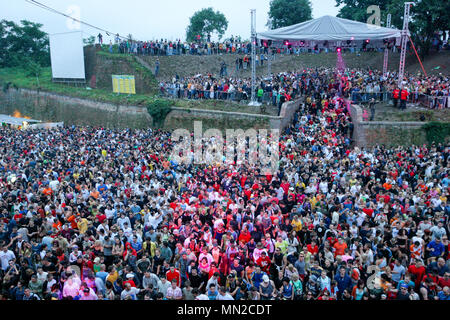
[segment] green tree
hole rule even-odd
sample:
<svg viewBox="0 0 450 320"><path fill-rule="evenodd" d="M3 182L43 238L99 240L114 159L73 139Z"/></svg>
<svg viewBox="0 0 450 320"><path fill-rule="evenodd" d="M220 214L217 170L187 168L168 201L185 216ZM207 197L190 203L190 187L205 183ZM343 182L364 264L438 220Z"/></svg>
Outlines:
<svg viewBox="0 0 450 320"><path fill-rule="evenodd" d="M389 13L392 15L391 26L400 29L403 27L404 0L358 0L360 1L352 0L336 0L336 6L344 5L340 10L337 16L341 18L362 22L366 23L370 15L367 12L367 8L372 5L380 6L381 16L380 18L382 26L386 26L387 16Z"/></svg>
<svg viewBox="0 0 450 320"><path fill-rule="evenodd" d="M412 35L413 41L421 48L420 52L423 58L428 54L433 36L436 31L450 30L450 1L422 0L417 0L410 10L411 18L409 25L409 29ZM387 17L388 13L392 15L392 27L399 29L403 29L404 4L406 0L336 0L336 6L344 5L340 10L338 17L362 22L366 22L370 14L367 13L367 8L371 5L379 5L381 12L381 16L382 26L386 26Z"/></svg>
<svg viewBox="0 0 450 320"><path fill-rule="evenodd" d="M273 0L270 2L269 19L267 26L271 29L275 29L292 25L304 22L312 19L312 8L310 0Z"/></svg>
<svg viewBox="0 0 450 320"><path fill-rule="evenodd" d="M163 99L157 99L153 101L147 106L147 110L153 120L153 125L158 128L163 128L164 126L165 120L168 114L172 111L173 101L171 101Z"/></svg>
<svg viewBox="0 0 450 320"><path fill-rule="evenodd" d="M433 37L435 32L449 30L450 28L450 1L420 0L416 4L412 9L413 15L412 20L410 23L410 29L412 34L413 40L419 48L420 54L423 58L428 55L431 47Z"/></svg>
<svg viewBox="0 0 450 320"><path fill-rule="evenodd" d="M49 40L47 34L41 30L42 24L34 23L26 20L22 20L20 25L15 23L12 21L2 20L0 23L0 67L7 67L26 66L30 60L35 62L44 67L50 65Z"/></svg>
<svg viewBox="0 0 450 320"><path fill-rule="evenodd" d="M42 68L40 64L34 61L30 60L27 66L28 71L27 76L32 77L36 77L36 79L37 87L40 88L40 84L39 77L41 76L42 72Z"/></svg>
<svg viewBox="0 0 450 320"><path fill-rule="evenodd" d="M187 29L186 37L187 41L193 41L197 40L197 35L200 35L202 40L206 38L208 34L212 34L216 31L220 40L226 31L228 27L228 21L224 15L220 11L215 12L211 7L196 12L190 19L190 24Z"/></svg>
<svg viewBox="0 0 450 320"><path fill-rule="evenodd" d="M91 36L88 38L83 39L83 42L86 46L90 45L94 45L96 40L95 36Z"/></svg>

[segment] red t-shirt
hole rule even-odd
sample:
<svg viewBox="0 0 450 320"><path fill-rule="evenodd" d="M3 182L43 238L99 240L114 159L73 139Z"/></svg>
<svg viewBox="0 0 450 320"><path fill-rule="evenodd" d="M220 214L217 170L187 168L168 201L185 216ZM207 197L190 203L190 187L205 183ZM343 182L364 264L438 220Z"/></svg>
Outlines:
<svg viewBox="0 0 450 320"><path fill-rule="evenodd" d="M283 183L280 185L284 191L285 194L288 194L290 186L290 184L288 183Z"/></svg>
<svg viewBox="0 0 450 320"><path fill-rule="evenodd" d="M103 221L107 218L105 214L99 214L101 215L97 215L96 218L100 221L98 222L103 223Z"/></svg>
<svg viewBox="0 0 450 320"><path fill-rule="evenodd" d="M174 272L172 272L169 270L168 272L167 270L166 277L168 282L171 283L173 279L176 279L177 281L177 286L180 287L181 285L181 278L180 274L178 270L174 270Z"/></svg>
<svg viewBox="0 0 450 320"><path fill-rule="evenodd" d="M270 268L271 260L268 256L263 257L262 255L256 262L261 268L264 272L268 273Z"/></svg>
<svg viewBox="0 0 450 320"><path fill-rule="evenodd" d="M309 245L308 243L307 248L307 250L313 255L317 254L319 249L317 245L313 248L310 243Z"/></svg>
<svg viewBox="0 0 450 320"><path fill-rule="evenodd" d="M364 207L363 212L370 217L372 217L374 210L370 208L365 208Z"/></svg>
<svg viewBox="0 0 450 320"><path fill-rule="evenodd" d="M450 279L446 280L445 281L444 277L439 277L439 279L437 283L438 283L439 287L444 288L445 286L450 287Z"/></svg>
<svg viewBox="0 0 450 320"><path fill-rule="evenodd" d="M408 269L408 272L412 274L416 277L415 283L417 287L419 286L426 272L426 270L424 266L418 268L414 265L410 265Z"/></svg>
<svg viewBox="0 0 450 320"><path fill-rule="evenodd" d="M240 241L244 241L246 243L250 241L251 237L250 233L246 232L248 233L241 233L238 239Z"/></svg>
<svg viewBox="0 0 450 320"><path fill-rule="evenodd" d="M136 287L136 286L133 280L126 280L128 281L124 281L123 283L124 287L128 282L131 286L132 287Z"/></svg>

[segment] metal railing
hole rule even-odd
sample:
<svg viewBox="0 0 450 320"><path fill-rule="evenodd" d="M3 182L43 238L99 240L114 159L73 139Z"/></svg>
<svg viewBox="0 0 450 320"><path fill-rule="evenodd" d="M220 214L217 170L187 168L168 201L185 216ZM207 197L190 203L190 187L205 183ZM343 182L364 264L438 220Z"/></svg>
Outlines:
<svg viewBox="0 0 450 320"><path fill-rule="evenodd" d="M245 102L249 102L251 97L251 92L241 91L228 92L220 91L213 91L193 89L181 89L166 87L160 87L160 95L165 97L177 99L198 100L218 100L234 102L238 103ZM264 104L276 106L278 101L277 100L277 96L270 92L264 92L262 96L257 96L257 101Z"/></svg>
<svg viewBox="0 0 450 320"><path fill-rule="evenodd" d="M413 92L408 95L407 103L417 103L431 109L441 109L450 107L450 96L434 96L418 93ZM371 92L359 92L350 92L350 97L353 102L358 103L368 103L373 98L378 101L384 102L388 102L393 100L393 96L392 92L381 92L377 93Z"/></svg>
<svg viewBox="0 0 450 320"><path fill-rule="evenodd" d="M146 48L142 47L128 47L121 46L112 49L112 53L117 52L123 54L133 54L147 56L162 56L185 55L213 55L234 54L238 54L242 55L251 53L250 49L246 47L240 48L235 48L225 47L221 49L216 47L214 48L203 48L205 47L197 48L175 48L171 47L167 48L149 47ZM268 54L268 48L257 48L257 54Z"/></svg>
<svg viewBox="0 0 450 320"><path fill-rule="evenodd" d="M251 55L251 48L246 46L240 47L228 47L224 46L221 48L216 47L212 48L205 48L202 46L197 48L187 47L182 48L180 47L144 47L138 46L136 47L120 46L115 45L112 49L112 53L116 52L120 53L153 56L191 55L217 55L230 54ZM337 49L333 48L320 48L316 51L314 48L300 47L295 47L293 48L271 48L272 54L277 55L293 55L308 54L335 53ZM344 53L375 52L383 52L385 48L369 48L365 50L361 48L353 47L348 48L346 47L342 49ZM257 55L262 54L269 55L270 51L268 47L257 47L256 49Z"/></svg>

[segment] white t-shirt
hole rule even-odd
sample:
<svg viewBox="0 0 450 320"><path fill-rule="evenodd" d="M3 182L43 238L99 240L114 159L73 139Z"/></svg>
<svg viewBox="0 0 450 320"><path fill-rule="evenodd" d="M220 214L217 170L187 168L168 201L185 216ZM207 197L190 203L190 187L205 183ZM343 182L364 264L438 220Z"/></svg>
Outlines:
<svg viewBox="0 0 450 320"><path fill-rule="evenodd" d="M130 291L128 291L124 289L121 293L121 300L125 300L128 296L130 296L134 299L136 296L140 291L141 290L134 287L132 287L131 286Z"/></svg>
<svg viewBox="0 0 450 320"><path fill-rule="evenodd" d="M57 191L58 189L59 184L60 184L58 180L52 180L49 184L50 188L54 191Z"/></svg>
<svg viewBox="0 0 450 320"><path fill-rule="evenodd" d="M438 226L433 226L430 230L432 233L432 240L433 240L437 237L442 238L445 234L446 236L446 231L443 227L439 228Z"/></svg>
<svg viewBox="0 0 450 320"><path fill-rule="evenodd" d="M224 295L222 295L219 293L216 298L216 300L234 300L234 298L228 293L227 293Z"/></svg>
<svg viewBox="0 0 450 320"><path fill-rule="evenodd" d="M105 210L105 214L107 218L107 219L111 219L115 216L114 215L115 210L113 209L109 210L111 209L107 209Z"/></svg>
<svg viewBox="0 0 450 320"><path fill-rule="evenodd" d="M44 271L42 274L37 273L37 279L43 281L43 282L47 280L47 277L48 273Z"/></svg>
<svg viewBox="0 0 450 320"><path fill-rule="evenodd" d="M7 252L1 251L0 252L0 256L1 266L3 270L6 270L8 268L10 260L15 259L15 254L10 250L5 251Z"/></svg>

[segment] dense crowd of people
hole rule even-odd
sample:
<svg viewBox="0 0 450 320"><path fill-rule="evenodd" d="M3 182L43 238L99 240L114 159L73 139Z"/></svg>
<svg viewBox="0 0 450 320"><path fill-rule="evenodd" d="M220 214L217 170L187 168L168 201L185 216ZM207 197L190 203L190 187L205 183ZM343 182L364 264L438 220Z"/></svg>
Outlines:
<svg viewBox="0 0 450 320"><path fill-rule="evenodd" d="M251 97L252 85L252 78L227 77L224 75L215 76L211 74L205 75L199 74L195 76L182 78L176 76L169 81L161 81L160 86L161 94L180 99L192 99L196 100L201 99L210 100L208 99L238 101L249 101ZM303 91L307 92L306 81L302 91L299 85L302 80L298 73L286 73L276 74L269 78L263 78L259 77L255 80L257 85L255 95L258 101L281 107L282 103L295 98ZM307 71L303 72L304 80L308 77Z"/></svg>
<svg viewBox="0 0 450 320"><path fill-rule="evenodd" d="M350 147L353 127L344 94L347 84L361 78L329 69L309 69L296 74L288 74L271 79L287 91L305 95L305 100L279 141L280 158L278 171L273 174L261 172L258 166L232 160L220 165L209 163L197 166L175 162L170 156L175 144L171 139L171 133L158 130L115 130L74 126L48 130L35 129L22 131L0 128L0 261L1 299L24 300L389 300L450 300L449 241L449 147L444 145L416 146L388 149L381 145L366 150ZM203 141L205 147L215 141Z"/></svg>
<svg viewBox="0 0 450 320"><path fill-rule="evenodd" d="M182 55L211 55L234 54L251 54L251 40L243 40L241 36L231 36L230 38L213 41L210 34L203 38L199 36L195 39L190 41L178 39L174 40L162 39L143 41L123 38L117 34L114 38L114 44L118 47L114 48L112 39L109 44L109 51L114 52L141 55L161 56ZM302 41L293 45L280 40L275 42L258 39L256 43L256 50L258 54L295 54L310 53L335 52L338 47L338 43L334 43L315 41L313 45ZM343 52L365 52L376 51L380 52L384 51L385 46L385 42L364 42L346 41L339 45ZM432 42L432 48L438 52L442 50L449 50L448 41L434 38ZM388 47L391 51L396 52L400 50L399 46L389 43ZM101 33L97 36L99 44L103 44L103 36Z"/></svg>
<svg viewBox="0 0 450 320"><path fill-rule="evenodd" d="M406 108L406 103L419 103L427 107L435 109L450 108L450 97L449 93L450 83L450 78L442 74L430 76L406 74L402 88L398 88L398 74L394 72L385 75L380 71L374 70L346 69L341 78L336 81L332 79L327 85L331 87L339 82L340 89L343 96L356 103L367 103L372 99L385 102L392 101L395 107ZM232 76L228 77L227 69L222 62L220 75L209 74L205 75L201 74L189 77L180 77L176 75L172 79L160 82L161 94L176 98L187 99L209 99L239 101L248 101L251 96L251 78ZM255 91L258 101L280 107L280 104L301 95L308 94L313 90L317 90L317 85L314 79L309 76L315 70L305 69L297 72L285 72L265 77L257 77ZM242 63L237 58L236 63L236 69L241 70ZM330 69L318 68L319 73Z"/></svg>
<svg viewBox="0 0 450 320"><path fill-rule="evenodd" d="M172 41L165 39L150 41L137 41L121 39L116 39L117 49L119 53L124 53L140 55L165 56L168 55L184 55L188 54L193 55L243 54L247 54L251 52L251 41L242 41L240 37L232 37L232 38L222 41L218 41L214 42L209 39L205 41L193 41L191 42L178 40ZM268 52L268 48L258 47L258 52ZM110 44L110 50L113 50L112 41Z"/></svg>
<svg viewBox="0 0 450 320"><path fill-rule="evenodd" d="M384 76L379 70L368 71L352 70L349 85L345 90L350 92L352 101L359 102L368 102L372 97L379 101L400 100L399 99L413 103L419 103L433 109L441 109L450 107L449 98L450 78L443 74L426 76L420 73L416 75L410 74L406 75L403 82L402 87L398 87L398 75L395 71ZM406 90L404 98L401 97L401 89ZM396 107L398 102L394 101ZM395 93L396 89L400 91Z"/></svg>

